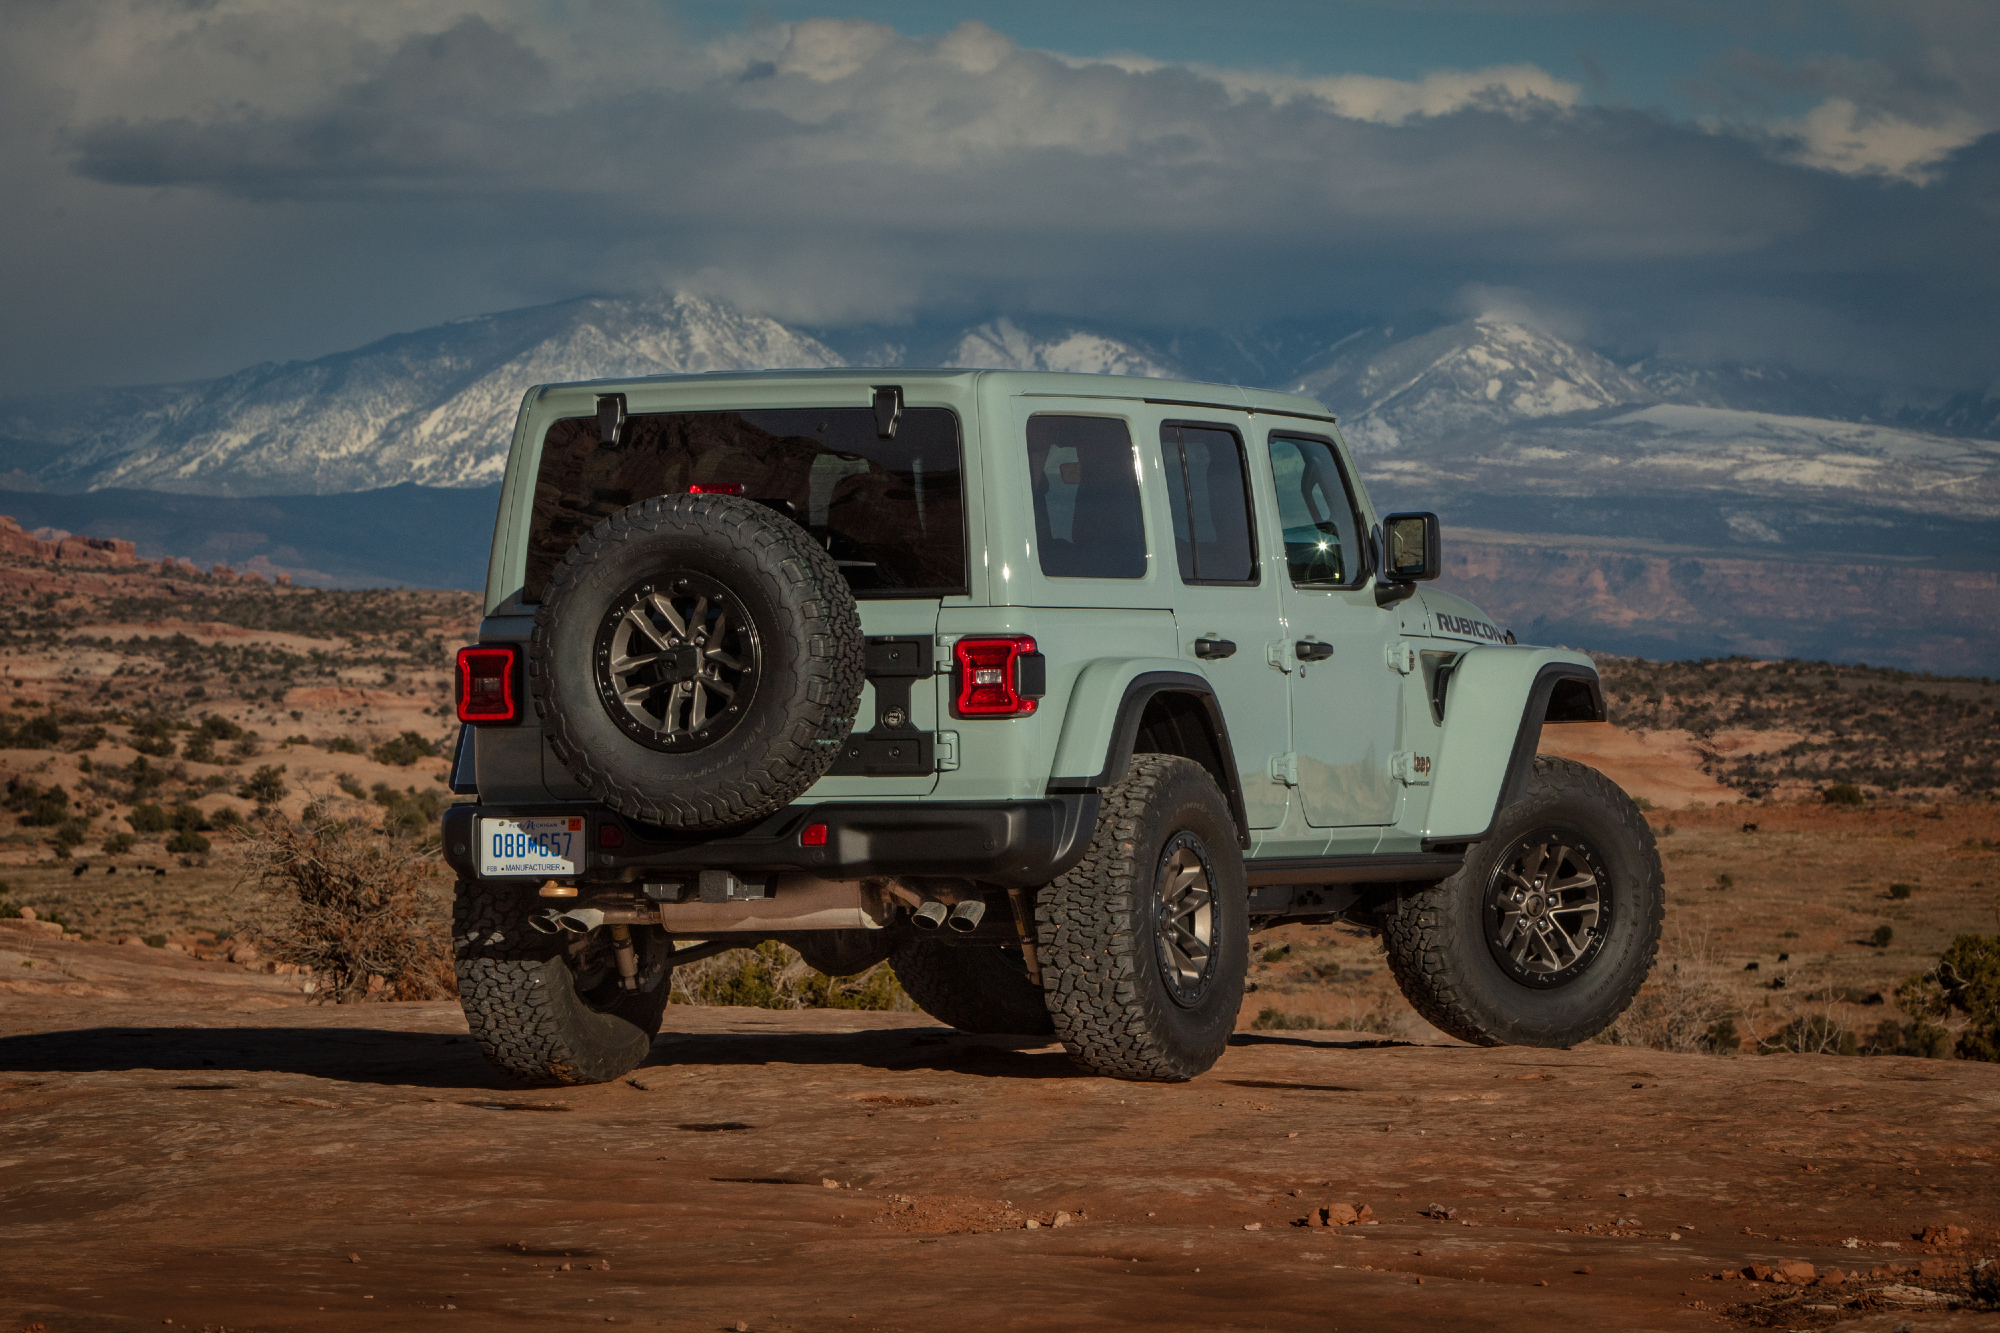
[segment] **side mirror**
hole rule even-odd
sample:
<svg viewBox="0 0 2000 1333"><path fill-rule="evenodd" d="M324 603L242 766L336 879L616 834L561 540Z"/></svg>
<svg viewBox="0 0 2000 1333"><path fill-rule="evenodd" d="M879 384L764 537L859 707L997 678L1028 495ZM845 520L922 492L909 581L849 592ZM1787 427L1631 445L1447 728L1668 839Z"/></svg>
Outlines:
<svg viewBox="0 0 2000 1333"><path fill-rule="evenodd" d="M1441 573L1441 548L1439 520L1433 512L1390 514L1382 520L1383 546L1383 580L1401 583L1435 580Z"/></svg>

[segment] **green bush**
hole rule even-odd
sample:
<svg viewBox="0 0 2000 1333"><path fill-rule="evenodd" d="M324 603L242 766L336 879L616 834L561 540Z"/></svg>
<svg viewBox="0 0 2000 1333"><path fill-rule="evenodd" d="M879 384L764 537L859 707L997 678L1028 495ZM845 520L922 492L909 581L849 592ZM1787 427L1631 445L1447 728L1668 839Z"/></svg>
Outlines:
<svg viewBox="0 0 2000 1333"><path fill-rule="evenodd" d="M288 789L283 777L287 766L262 766L248 778L244 779L237 789L237 795L245 799L254 801L261 806L274 805L287 794Z"/></svg>
<svg viewBox="0 0 2000 1333"><path fill-rule="evenodd" d="M1702 1052L1710 1054L1731 1054L1740 1050L1743 1040L1733 1018L1725 1017L1710 1025L1698 1040L1697 1045Z"/></svg>
<svg viewBox="0 0 2000 1333"><path fill-rule="evenodd" d="M363 748L349 736L337 736L319 742L318 747L328 753L347 754L363 754Z"/></svg>
<svg viewBox="0 0 2000 1333"><path fill-rule="evenodd" d="M1822 798L1826 803L1845 806L1859 806L1865 803L1865 795L1859 787L1851 783L1833 783L1821 791Z"/></svg>
<svg viewBox="0 0 2000 1333"><path fill-rule="evenodd" d="M52 715L44 713L29 718L17 728L7 728L6 744L8 748L37 750L54 748L61 740L60 726Z"/></svg>
<svg viewBox="0 0 2000 1333"><path fill-rule="evenodd" d="M148 834L164 832L173 826L172 821L163 807L155 803L142 803L134 806L127 821L136 832Z"/></svg>
<svg viewBox="0 0 2000 1333"><path fill-rule="evenodd" d="M1886 948L1893 942L1894 936L1893 928L1886 923L1877 927L1869 938L1869 943L1878 948Z"/></svg>
<svg viewBox="0 0 2000 1333"><path fill-rule="evenodd" d="M1860 1053L1859 1037L1826 1016L1814 1014L1798 1018L1758 1042L1758 1050L1761 1055L1785 1051L1853 1056Z"/></svg>
<svg viewBox="0 0 2000 1333"><path fill-rule="evenodd" d="M752 949L736 950L674 970L672 1001L702 1005L727 1005L781 1009L822 1008L860 1010L906 1010L912 1007L886 962L849 978L830 978L811 969L793 949L777 941L766 941Z"/></svg>
<svg viewBox="0 0 2000 1333"><path fill-rule="evenodd" d="M1963 1059L2000 1063L2000 936L1961 935L1946 949L1933 969L1911 976L1895 991L1896 1004L1906 1013L1922 1018L1943 1019L1962 1014L1968 1024L1958 1035L1954 1052Z"/></svg>
<svg viewBox="0 0 2000 1333"><path fill-rule="evenodd" d="M1907 883L1893 883L1889 886L1888 893L1889 898L1900 900L1909 899L1913 894L1914 886Z"/></svg>
<svg viewBox="0 0 2000 1333"><path fill-rule="evenodd" d="M371 753L371 758L381 764L408 767L420 759L436 756L436 746L420 733L413 731L404 731L399 737L376 746Z"/></svg>
<svg viewBox="0 0 2000 1333"><path fill-rule="evenodd" d="M1252 1028L1258 1030L1318 1030L1322 1025L1317 1019L1309 1015L1287 1013L1271 1006L1262 1008L1252 1023Z"/></svg>
<svg viewBox="0 0 2000 1333"><path fill-rule="evenodd" d="M1268 964L1278 963L1290 954L1290 945L1271 947L1262 953L1262 961Z"/></svg>
<svg viewBox="0 0 2000 1333"><path fill-rule="evenodd" d="M434 790L418 792L413 786L400 793L385 783L377 783L372 795L373 801L384 809L383 831L393 836L423 836L435 831L444 808L449 802L445 794Z"/></svg>
<svg viewBox="0 0 2000 1333"><path fill-rule="evenodd" d="M175 743L169 733L171 728L165 719L154 717L134 724L131 729L130 745L140 754L161 757L171 757L175 752Z"/></svg>
<svg viewBox="0 0 2000 1333"><path fill-rule="evenodd" d="M215 743L213 738L202 732L198 732L182 745L182 756L190 762L209 763L216 763Z"/></svg>
<svg viewBox="0 0 2000 1333"><path fill-rule="evenodd" d="M21 824L36 827L49 827L61 824L67 817L71 799L65 789L58 785L42 788L32 782L23 782L17 777L8 779L5 794L5 808L21 813Z"/></svg>
<svg viewBox="0 0 2000 1333"><path fill-rule="evenodd" d="M211 714L205 714L196 734L212 741L235 741L245 734L243 728L225 718Z"/></svg>
<svg viewBox="0 0 2000 1333"><path fill-rule="evenodd" d="M134 835L126 831L107 835L102 844L102 851L108 855L122 855L130 852L135 843Z"/></svg>
<svg viewBox="0 0 2000 1333"><path fill-rule="evenodd" d="M340 789L350 796L358 800L368 798L368 792L352 774L342 773L337 776L336 781Z"/></svg>
<svg viewBox="0 0 2000 1333"><path fill-rule="evenodd" d="M183 829L176 832L166 843L166 849L170 854L203 855L210 851L211 843L204 835L190 830Z"/></svg>
<svg viewBox="0 0 2000 1333"><path fill-rule="evenodd" d="M88 827L88 821L83 819L67 819L57 825L55 837L58 847L71 848L81 845L86 838Z"/></svg>

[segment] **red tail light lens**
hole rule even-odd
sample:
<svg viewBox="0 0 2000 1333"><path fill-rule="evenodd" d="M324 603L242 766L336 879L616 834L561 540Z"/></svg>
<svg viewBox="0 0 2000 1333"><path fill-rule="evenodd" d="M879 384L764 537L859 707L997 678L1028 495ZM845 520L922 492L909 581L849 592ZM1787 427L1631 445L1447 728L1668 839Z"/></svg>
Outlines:
<svg viewBox="0 0 2000 1333"><path fill-rule="evenodd" d="M817 823L807 826L801 833L800 840L801 846L814 847L822 847L827 845L828 839L828 826L822 823Z"/></svg>
<svg viewBox="0 0 2000 1333"><path fill-rule="evenodd" d="M457 653L456 710L460 722L489 725L516 723L521 719L516 687L519 651L515 645L464 647Z"/></svg>
<svg viewBox="0 0 2000 1333"><path fill-rule="evenodd" d="M961 639L953 646L957 669L955 712L964 717L1025 716L1036 711L1039 681L1023 681L1024 658L1040 666L1035 640L1027 636Z"/></svg>
<svg viewBox="0 0 2000 1333"><path fill-rule="evenodd" d="M689 485L687 489L689 494L718 494L740 496L744 494L744 486L739 483L699 483Z"/></svg>

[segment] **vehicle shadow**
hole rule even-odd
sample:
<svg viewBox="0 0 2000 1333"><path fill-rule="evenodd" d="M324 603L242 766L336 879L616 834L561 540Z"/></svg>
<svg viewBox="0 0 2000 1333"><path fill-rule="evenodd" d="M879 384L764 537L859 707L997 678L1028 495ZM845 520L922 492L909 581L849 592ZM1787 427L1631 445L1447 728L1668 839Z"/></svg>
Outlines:
<svg viewBox="0 0 2000 1333"><path fill-rule="evenodd" d="M357 1084L402 1085L440 1089L516 1089L520 1086L488 1064L468 1036L359 1027L162 1027L122 1026L0 1036L0 1074L169 1071L225 1081L232 1074L295 1074ZM809 1031L662 1033L634 1077L659 1069L850 1065L890 1072L930 1071L982 1078L1056 1080L1097 1077L1076 1066L1049 1035L977 1035L940 1028L886 1027L833 1032ZM1230 1046L1280 1045L1350 1051L1412 1044L1369 1038L1345 1041L1239 1032Z"/></svg>

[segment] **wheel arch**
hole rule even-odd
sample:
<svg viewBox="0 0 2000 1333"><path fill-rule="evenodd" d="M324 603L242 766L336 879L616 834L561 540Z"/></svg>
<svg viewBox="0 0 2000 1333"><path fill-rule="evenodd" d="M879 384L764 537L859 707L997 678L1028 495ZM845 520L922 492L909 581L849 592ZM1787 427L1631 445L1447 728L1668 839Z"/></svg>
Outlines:
<svg viewBox="0 0 2000 1333"><path fill-rule="evenodd" d="M1210 682L1176 662L1139 660L1093 664L1082 672L1071 696L1049 791L1101 791L1120 781L1135 753L1163 753L1185 757L1205 768L1225 796L1243 848L1249 847L1249 826L1241 784L1220 703Z"/></svg>

